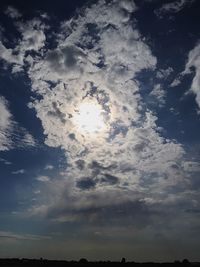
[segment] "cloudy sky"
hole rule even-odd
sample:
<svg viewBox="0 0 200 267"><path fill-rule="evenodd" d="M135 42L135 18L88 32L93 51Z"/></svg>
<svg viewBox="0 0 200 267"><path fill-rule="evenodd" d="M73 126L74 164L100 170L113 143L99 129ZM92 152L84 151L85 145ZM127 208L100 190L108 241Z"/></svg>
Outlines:
<svg viewBox="0 0 200 267"><path fill-rule="evenodd" d="M172 261L179 259L200 260L198 248L200 244L200 93L200 19L199 15L200 5L199 0L143 0L55 1L35 1L3 0L0 4L0 201L0 257L42 257L58 259L77 259L84 257L90 260L108 259L119 260L123 257L136 261Z"/></svg>

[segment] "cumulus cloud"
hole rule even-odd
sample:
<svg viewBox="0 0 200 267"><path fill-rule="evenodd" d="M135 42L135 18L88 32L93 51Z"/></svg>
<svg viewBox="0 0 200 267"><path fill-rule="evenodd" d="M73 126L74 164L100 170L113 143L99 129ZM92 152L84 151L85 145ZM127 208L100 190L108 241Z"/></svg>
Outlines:
<svg viewBox="0 0 200 267"><path fill-rule="evenodd" d="M130 21L130 15L135 9L134 5L125 9L121 7L123 2L118 3L114 2L107 5L102 1L87 9L84 14L62 24L62 37L56 49L48 52L45 60L37 63L28 73L32 81L33 90L44 98L39 101L34 101L30 106L36 109L38 117L41 119L46 137L46 144L55 147L60 146L66 151L69 163L68 170L66 177L72 180L71 191L66 194L66 186L63 180L65 192L59 192L58 200L51 205L35 207L34 211L41 211L55 217L59 220L72 220L77 218L87 210L93 214L99 212L103 206L111 207L119 198L119 203L134 203L140 196L140 191L150 187L155 198L156 190L175 185L183 178L181 170L174 169L174 162L179 162L184 153L182 146L174 141L167 140L160 136L156 124L157 117L149 111L145 111L137 82L133 79L137 73L146 68L154 69L156 65L156 59L152 54L149 47L143 41L137 29ZM78 132L73 124L73 115L78 106L85 99L95 99L107 113L107 131L93 140L89 139ZM165 94L161 87L157 85L151 93L163 106ZM55 87L49 88L47 81L55 82ZM71 204L70 198L75 199ZM59 127L63 131L58 131ZM97 209L94 213L93 208Z"/></svg>
<svg viewBox="0 0 200 267"><path fill-rule="evenodd" d="M15 121L14 120L12 115L9 109L9 104L7 100L2 96L0 96L0 115L1 113L0 120L0 151L4 151L9 150L13 148L20 147L35 146L36 144L35 140L34 139L31 134L27 132L25 128L19 126L17 122Z"/></svg>
<svg viewBox="0 0 200 267"><path fill-rule="evenodd" d="M200 107L200 44L197 44L189 53L187 62L185 67L185 71L181 74L190 74L192 70L191 70L193 66L195 73L194 77L192 81L191 89L189 90L194 93L196 97L196 101L198 105L199 109Z"/></svg>
<svg viewBox="0 0 200 267"><path fill-rule="evenodd" d="M25 52L30 51L39 51L45 44L46 38L44 32L44 26L40 20L36 19L32 19L25 24L23 23L19 23L17 24L19 32L21 33L22 37L22 38L19 44L18 49L22 55L23 54L25 57Z"/></svg>
<svg viewBox="0 0 200 267"><path fill-rule="evenodd" d="M1 40L0 43L0 59L3 60L8 63L12 66L12 73L15 73L23 71L25 66L33 63L33 59L31 55L29 54L32 52L38 52L44 47L46 39L44 32L44 26L42 22L37 19L33 19L25 23L18 22L16 23L17 29L19 33L21 36L20 40L17 46L13 49L5 46Z"/></svg>
<svg viewBox="0 0 200 267"><path fill-rule="evenodd" d="M38 96L29 103L29 107L34 109L42 124L46 145L53 147L61 147L65 153L67 160L67 169L59 179L51 180L46 176L37 176L37 180L43 182L40 189L44 191L30 210L31 214L39 214L58 221L72 221L85 217L93 219L113 212L117 216L118 207L137 208L139 213L151 203L161 203L162 198L167 198L169 191L178 186L183 189L188 179L181 166L185 151L182 145L174 140L163 137L157 124L157 117L146 107L137 78L137 74L146 69L156 71L157 60L141 35L133 18L136 7L133 1L115 1L100 1L86 8L68 21L62 22L59 33L55 36L57 43L56 47L42 50L46 38L41 34L40 41L37 45L27 40L24 34L17 48L20 52L30 48L41 52L35 57L32 55L27 58L27 74L31 81L32 91ZM79 131L74 119L80 112L80 104L88 102L100 106L105 127L103 131L98 131L92 135ZM151 92L153 98L161 105L165 105L165 92L158 83ZM171 69L169 70L158 75L170 75ZM26 27L21 24L20 28ZM37 25L41 25L38 21Z"/></svg>

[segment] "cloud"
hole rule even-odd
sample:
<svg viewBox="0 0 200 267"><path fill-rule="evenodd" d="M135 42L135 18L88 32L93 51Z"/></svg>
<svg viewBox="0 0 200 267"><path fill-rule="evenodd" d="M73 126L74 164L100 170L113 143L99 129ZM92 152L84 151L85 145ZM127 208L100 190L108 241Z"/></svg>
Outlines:
<svg viewBox="0 0 200 267"><path fill-rule="evenodd" d="M50 170L54 169L54 166L53 165L47 164L44 169L46 170Z"/></svg>
<svg viewBox="0 0 200 267"><path fill-rule="evenodd" d="M26 234L18 234L13 232L7 231L0 231L0 239L9 240L9 239L18 240L30 240L34 241L35 240L37 241L47 239L51 239L51 237L49 236L38 235Z"/></svg>
<svg viewBox="0 0 200 267"><path fill-rule="evenodd" d="M17 73L23 71L25 66L33 63L33 59L31 55L31 52L37 52L41 50L45 45L46 38L44 32L45 28L43 23L39 20L33 18L32 20L25 22L27 23L16 22L16 26L18 31L21 36L20 40L17 46L13 49L5 46L1 40L0 43L0 59L3 60L8 63L12 66L12 73Z"/></svg>
<svg viewBox="0 0 200 267"><path fill-rule="evenodd" d="M41 193L41 191L40 190L36 190L35 189L34 194L36 194L36 195Z"/></svg>
<svg viewBox="0 0 200 267"><path fill-rule="evenodd" d="M26 171L23 169L18 169L20 170L13 171L12 174L16 174L14 175L20 174L24 174Z"/></svg>
<svg viewBox="0 0 200 267"><path fill-rule="evenodd" d="M153 212L154 205L149 208L150 204L161 205L163 199L167 199L170 191L185 190L189 175L181 168L185 153L184 147L176 141L164 137L157 124L157 116L148 108L142 95L137 75L146 69L156 73L159 72L156 68L157 60L141 35L134 20L134 13L137 9L133 1L100 1L87 7L71 19L62 23L58 32L55 36L56 44L54 48L49 48L46 43L46 51L42 49L46 39L43 35L40 42L31 46L38 51L37 56L31 55L26 59L27 65L27 74L31 82L31 89L37 97L30 100L29 107L34 109L37 117L41 120L46 145L60 148L64 151L67 161L67 169L61 173L63 177L51 180L46 176L39 176L35 179L42 182L38 186L39 194L34 205L29 210L32 215L41 215L57 221L71 221L83 218L98 219L113 214L113 218L119 217L118 207L128 209L137 207L136 213L142 214L143 209L152 209L148 212ZM78 114L80 105L88 101L100 106L103 111L103 119L105 123L105 130L91 135L78 131L77 126L74 122L74 117ZM154 101L158 101L161 106L165 105L165 90L157 83L150 94ZM17 46L18 51L24 51L28 49L26 36L22 34L22 39ZM160 71L159 75L170 75L171 69ZM39 22L35 22L39 29L46 27ZM21 24L20 29L28 27Z"/></svg>
<svg viewBox="0 0 200 267"><path fill-rule="evenodd" d="M191 172L199 172L200 170L200 164L199 162L189 161L185 161L183 164L184 171L185 170Z"/></svg>
<svg viewBox="0 0 200 267"><path fill-rule="evenodd" d="M44 47L46 39L44 32L44 27L43 23L39 20L37 19L33 19L25 23L19 23L17 24L19 32L21 33L22 37L22 38L18 46L18 49L22 55L23 53L25 58L26 57L25 54L27 51L38 51L43 47Z"/></svg>
<svg viewBox="0 0 200 267"><path fill-rule="evenodd" d="M9 161L2 158L0 158L0 162L2 162L6 165L11 165L13 163Z"/></svg>
<svg viewBox="0 0 200 267"><path fill-rule="evenodd" d="M41 175L43 176L39 176L35 179L41 182L46 182L50 181L50 178L47 176L45 176Z"/></svg>
<svg viewBox="0 0 200 267"><path fill-rule="evenodd" d="M174 79L170 85L170 87L175 87L181 84L181 82L182 76L180 75Z"/></svg>
<svg viewBox="0 0 200 267"><path fill-rule="evenodd" d="M22 15L16 8L12 6L8 6L5 11L5 14L9 16L9 17L13 19L17 19L21 17Z"/></svg>
<svg viewBox="0 0 200 267"><path fill-rule="evenodd" d="M10 132L12 129L11 119L11 115L7 107L7 102L4 97L1 96L0 99L0 111L1 115L0 120L0 151L7 150L11 147L12 147L12 143L9 137Z"/></svg>
<svg viewBox="0 0 200 267"><path fill-rule="evenodd" d="M161 107L165 105L166 93L165 91L160 84L156 84L153 89L149 95L152 97L156 98L158 102L157 104Z"/></svg>
<svg viewBox="0 0 200 267"><path fill-rule="evenodd" d="M25 128L19 126L18 123L13 120L13 117L9 109L9 104L7 100L2 96L0 96L0 115L1 113L0 122L0 151L4 151L19 147L24 148L30 146L35 146L36 144L35 140L34 139L31 134L28 133Z"/></svg>
<svg viewBox="0 0 200 267"><path fill-rule="evenodd" d="M186 5L190 5L196 0L187 1L189 0L175 0L177 1L173 1L169 3L163 4L159 9L155 10L155 14L159 17L162 18L163 16L164 15L172 13L176 13L180 12L183 8L185 8Z"/></svg>
<svg viewBox="0 0 200 267"><path fill-rule="evenodd" d="M192 81L191 89L189 90L195 94L197 103L199 108L200 108L200 44L197 44L189 53L187 62L185 68L184 72L182 74L184 75L189 74L192 72L192 68L194 68L195 75Z"/></svg>
<svg viewBox="0 0 200 267"><path fill-rule="evenodd" d="M174 71L172 67L168 67L167 69L159 69L156 74L156 76L157 78L162 80L163 78L164 80L167 79L171 74L172 72L173 74L173 70Z"/></svg>
<svg viewBox="0 0 200 267"><path fill-rule="evenodd" d="M14 66L18 66L18 68L22 69L23 61L23 54L22 56L19 52L15 53L15 50L13 50L10 48L5 47L3 43L2 42L1 40L0 42L0 56L1 60L3 60L10 64L14 64Z"/></svg>

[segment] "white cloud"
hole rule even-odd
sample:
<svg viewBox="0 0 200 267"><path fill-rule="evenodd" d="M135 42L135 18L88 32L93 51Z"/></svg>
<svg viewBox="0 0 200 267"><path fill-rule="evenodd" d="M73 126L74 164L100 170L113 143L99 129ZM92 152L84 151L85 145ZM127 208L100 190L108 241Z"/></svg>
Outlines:
<svg viewBox="0 0 200 267"><path fill-rule="evenodd" d="M196 96L196 101L198 105L199 109L200 107L200 44L197 44L189 53L187 63L186 62L185 71L181 74L187 74L191 73L191 68L194 67L195 71L195 75L192 81L191 89L190 89Z"/></svg>
<svg viewBox="0 0 200 267"><path fill-rule="evenodd" d="M19 54L19 52L15 54L15 51L17 50L13 50L10 48L6 48L0 40L0 58L11 64L22 65L23 63L23 55Z"/></svg>
<svg viewBox="0 0 200 267"><path fill-rule="evenodd" d="M184 153L182 146L173 141L167 140L161 137L157 130L156 118L150 111L142 112L142 101L137 82L133 81L135 74L141 70L147 68L155 69L156 59L151 53L150 49L143 41L137 29L131 26L129 11L123 19L117 16L121 13L120 5L115 2L108 7L102 2L85 11L84 15L63 24L62 38L55 50L48 52L45 60L39 61L29 71L29 76L32 80L33 90L44 98L40 101L36 101L29 105L37 110L37 116L41 119L46 137L46 144L55 147L60 146L65 150L70 165L64 177L73 181L69 186L65 179L60 181L62 190L54 192L55 187L52 183L48 188L49 191L53 190L52 196L57 195L57 201L53 200L41 206L34 206L33 212L56 214L58 220L72 220L80 218L82 209L89 209L93 207L100 208L119 202L135 201L140 195L140 191L145 190L142 179L148 179L148 185L154 197L160 189L175 185L183 179L182 172L173 167L174 162L179 162ZM89 99L98 98L103 108L108 108L108 120L109 130L104 134L93 140L79 134L73 124L72 117L79 104L87 94ZM159 100L161 106L165 103L165 91L158 85L151 94ZM49 81L58 83L51 90L45 81ZM87 28L90 22L96 30L97 36ZM83 187L76 192L75 186L76 182ZM91 98L93 87L98 88ZM128 187L131 193L126 192ZM97 66L102 63L102 67ZM84 186L88 189L84 191ZM165 73L169 74L170 70Z"/></svg>
<svg viewBox="0 0 200 267"><path fill-rule="evenodd" d="M35 189L34 194L36 194L36 195L41 193L41 191L40 190L36 190Z"/></svg>
<svg viewBox="0 0 200 267"><path fill-rule="evenodd" d="M156 77L160 79L164 79L164 80L168 78L174 70L173 69L172 67L168 67L167 69L159 69L156 74Z"/></svg>
<svg viewBox="0 0 200 267"><path fill-rule="evenodd" d="M196 0L175 0L177 1L173 1L169 3L163 4L160 8L155 11L156 15L161 18L162 18L163 15L173 13L177 13L181 11L186 5L190 5Z"/></svg>
<svg viewBox="0 0 200 267"><path fill-rule="evenodd" d="M156 98L158 102L156 104L161 107L164 106L166 98L166 93L165 91L160 84L156 84L150 94L150 96L152 96Z"/></svg>
<svg viewBox="0 0 200 267"><path fill-rule="evenodd" d="M21 38L18 44L14 49L6 47L3 43L4 42L0 41L0 59L1 59L12 65L12 73L15 73L23 71L24 65L28 63L28 65L32 63L32 57L30 54L31 51L39 52L45 45L46 38L44 32L45 27L44 25L40 20L36 19L31 19L33 20L28 21L25 23L18 22L16 23L17 29L21 35Z"/></svg>
<svg viewBox="0 0 200 267"><path fill-rule="evenodd" d="M185 152L181 144L163 137L157 124L157 118L151 111L146 109L136 77L139 72L145 69L156 70L157 60L141 35L132 19L136 8L133 1L100 1L68 21L62 23L60 31L56 37L57 45L54 49L40 50L40 56L28 58L28 75L32 84L32 90L40 97L30 102L29 107L34 108L38 117L41 121L45 137L45 143L52 147L61 147L65 152L68 164L65 174L55 182L50 180L48 176L37 176L37 180L45 183L41 184L41 196L31 210L32 214L46 214L51 218L61 221L78 219L91 213L93 217L105 207L136 202L141 199L151 199L157 203L167 196L167 190L178 185L184 187L188 177L180 167ZM84 101L93 101L98 103L104 111L106 130L91 136L79 132L73 121L73 116L79 112L79 105ZM158 99L160 104L164 106L165 94L160 85L156 85L151 94ZM26 42L23 36L19 46L26 47ZM44 43L45 38L42 38L41 45L33 47L40 49Z"/></svg>
<svg viewBox="0 0 200 267"><path fill-rule="evenodd" d="M22 15L16 8L12 6L8 6L5 11L5 14L12 18L13 19L17 19L21 17Z"/></svg>
<svg viewBox="0 0 200 267"><path fill-rule="evenodd" d="M1 113L0 120L0 151L4 151L19 147L35 146L36 144L35 140L34 139L24 128L19 126L18 123L13 120L13 117L9 109L9 104L7 100L2 96L0 96L0 115Z"/></svg>
<svg viewBox="0 0 200 267"><path fill-rule="evenodd" d="M20 52L21 53L25 54L25 52L30 51L38 51L43 47L44 47L46 39L44 32L44 26L39 19L32 19L25 24L23 23L18 23L18 28L22 36L22 39L20 43L19 44L18 48Z"/></svg>
<svg viewBox="0 0 200 267"><path fill-rule="evenodd" d="M53 165L47 164L44 169L46 170L50 170L54 169L54 166Z"/></svg>
<svg viewBox="0 0 200 267"><path fill-rule="evenodd" d="M23 169L18 169L20 170L13 171L12 174L16 174L14 175L19 174L24 174L26 171Z"/></svg>
<svg viewBox="0 0 200 267"><path fill-rule="evenodd" d="M50 181L50 178L48 176L44 176L43 175L39 176L35 179L42 182L46 182Z"/></svg>
<svg viewBox="0 0 200 267"><path fill-rule="evenodd" d="M175 78L170 85L170 87L175 87L181 84L181 76L179 76Z"/></svg>

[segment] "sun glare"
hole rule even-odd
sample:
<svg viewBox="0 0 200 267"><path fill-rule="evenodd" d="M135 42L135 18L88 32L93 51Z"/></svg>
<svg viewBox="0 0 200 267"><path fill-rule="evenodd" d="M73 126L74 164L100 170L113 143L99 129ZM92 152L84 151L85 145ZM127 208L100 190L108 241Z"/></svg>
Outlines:
<svg viewBox="0 0 200 267"><path fill-rule="evenodd" d="M81 104L80 105L78 109L78 110L73 117L74 117L74 122L77 128L77 130L83 133L92 134L98 133L102 131L105 127L106 126L103 118L103 111L101 107L98 103L88 102L86 102Z"/></svg>

